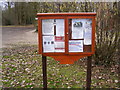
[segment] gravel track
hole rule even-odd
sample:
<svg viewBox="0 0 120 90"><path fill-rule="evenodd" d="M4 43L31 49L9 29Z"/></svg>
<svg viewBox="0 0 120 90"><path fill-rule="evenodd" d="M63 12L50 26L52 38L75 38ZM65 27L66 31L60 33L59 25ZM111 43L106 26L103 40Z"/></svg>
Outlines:
<svg viewBox="0 0 120 90"><path fill-rule="evenodd" d="M18 44L25 44L36 45L38 42L38 35L35 31L35 28L32 26L26 26L26 27L24 26L22 27L23 26L19 27L12 26L14 27L2 27L2 46L3 48L8 47L12 45L16 44L20 45Z"/></svg>

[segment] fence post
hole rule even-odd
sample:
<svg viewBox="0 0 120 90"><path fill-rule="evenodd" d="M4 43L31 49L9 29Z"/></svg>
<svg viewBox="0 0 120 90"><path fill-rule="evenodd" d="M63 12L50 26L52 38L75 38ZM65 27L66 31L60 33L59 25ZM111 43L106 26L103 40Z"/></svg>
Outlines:
<svg viewBox="0 0 120 90"><path fill-rule="evenodd" d="M86 89L89 90L91 89L91 68L92 56L88 56L87 61L87 75L86 82L87 80L86 85Z"/></svg>
<svg viewBox="0 0 120 90"><path fill-rule="evenodd" d="M47 61L46 56L42 56L42 66L43 78L43 88L46 89L47 89Z"/></svg>

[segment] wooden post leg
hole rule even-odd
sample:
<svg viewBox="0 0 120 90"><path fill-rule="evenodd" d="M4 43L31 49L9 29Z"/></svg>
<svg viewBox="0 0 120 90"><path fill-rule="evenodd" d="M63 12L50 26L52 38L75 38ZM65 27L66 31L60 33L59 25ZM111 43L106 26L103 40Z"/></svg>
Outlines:
<svg viewBox="0 0 120 90"><path fill-rule="evenodd" d="M46 62L47 62L46 56L42 56L42 66L43 78L43 86L44 90L48 89L47 88L47 66Z"/></svg>
<svg viewBox="0 0 120 90"><path fill-rule="evenodd" d="M86 81L87 81L86 85L86 89L89 90L91 89L91 68L92 56L88 56L87 65L87 76Z"/></svg>

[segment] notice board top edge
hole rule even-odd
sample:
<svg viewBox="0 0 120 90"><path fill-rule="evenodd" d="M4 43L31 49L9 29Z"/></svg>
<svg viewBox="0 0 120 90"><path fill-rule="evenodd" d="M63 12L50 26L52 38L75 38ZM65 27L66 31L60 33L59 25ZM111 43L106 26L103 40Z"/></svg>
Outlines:
<svg viewBox="0 0 120 90"><path fill-rule="evenodd" d="M97 14L94 12L82 12L80 13L37 13L37 16L62 16L60 15L65 16L70 15L75 16L79 16L77 15L84 16L92 16L90 15L95 16Z"/></svg>

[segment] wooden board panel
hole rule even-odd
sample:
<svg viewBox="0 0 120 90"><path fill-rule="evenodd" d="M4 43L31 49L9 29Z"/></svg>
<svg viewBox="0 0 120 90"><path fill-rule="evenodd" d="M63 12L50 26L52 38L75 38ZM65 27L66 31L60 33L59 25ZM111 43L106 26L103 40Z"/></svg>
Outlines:
<svg viewBox="0 0 120 90"><path fill-rule="evenodd" d="M84 57L87 57L83 55L81 56L72 56L66 55L64 56L49 56L55 59L56 61L60 61L60 64L74 64L74 62ZM89 56L91 55L86 55Z"/></svg>

